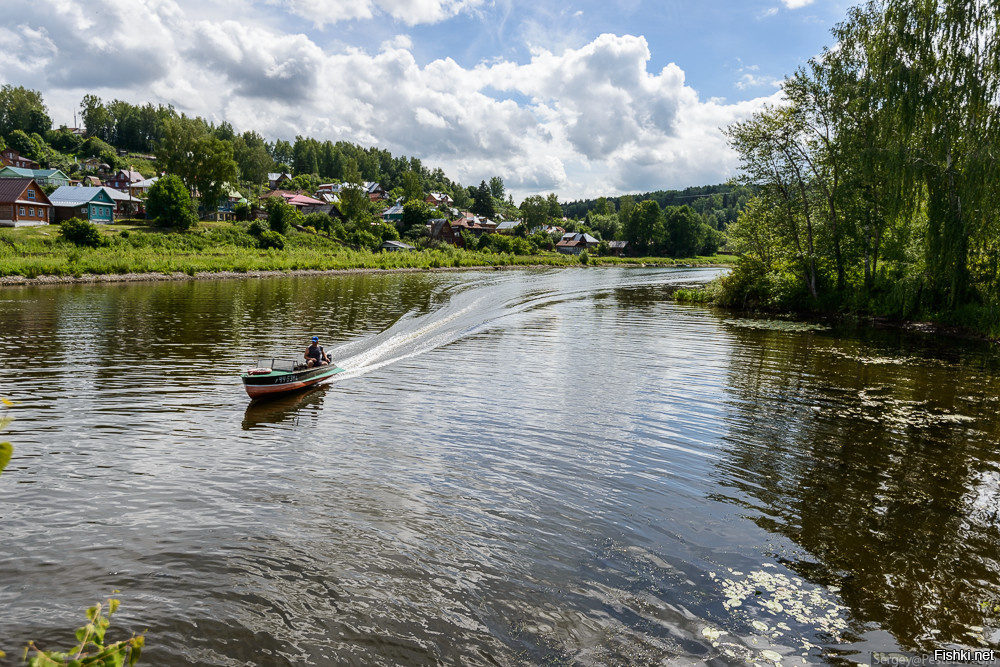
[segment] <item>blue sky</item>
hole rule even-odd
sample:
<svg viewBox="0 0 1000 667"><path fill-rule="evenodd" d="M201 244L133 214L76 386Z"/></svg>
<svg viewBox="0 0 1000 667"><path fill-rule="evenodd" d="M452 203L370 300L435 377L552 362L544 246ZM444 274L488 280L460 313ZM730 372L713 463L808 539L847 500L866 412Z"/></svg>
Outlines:
<svg viewBox="0 0 1000 667"><path fill-rule="evenodd" d="M105 99L171 104L189 114L232 123L237 130L256 129L271 139L304 136L380 146L443 168L450 178L473 185L493 175L502 176L517 200L533 193L557 192L562 200L722 182L734 174L737 162L718 129L778 100L780 79L831 44L830 29L844 18L850 4L839 0L590 1L567 4L540 0L154 0L5 0L0 39L9 46L0 56L0 82L40 89L57 124L70 124L84 94L94 93Z"/></svg>

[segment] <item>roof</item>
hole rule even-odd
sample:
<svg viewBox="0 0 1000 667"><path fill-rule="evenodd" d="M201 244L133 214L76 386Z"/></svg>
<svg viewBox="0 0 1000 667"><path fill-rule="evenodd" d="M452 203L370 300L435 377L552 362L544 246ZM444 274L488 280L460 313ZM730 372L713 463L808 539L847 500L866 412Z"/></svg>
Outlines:
<svg viewBox="0 0 1000 667"><path fill-rule="evenodd" d="M136 188L149 188L159 180L159 177L151 177L153 178L146 179L136 182L131 183L130 186Z"/></svg>
<svg viewBox="0 0 1000 667"><path fill-rule="evenodd" d="M504 230L512 229L522 223L518 220L502 221L496 227L497 231Z"/></svg>
<svg viewBox="0 0 1000 667"><path fill-rule="evenodd" d="M404 210L403 206L397 204L383 211L382 216L384 217L390 215L399 215L403 214Z"/></svg>
<svg viewBox="0 0 1000 667"><path fill-rule="evenodd" d="M73 206L88 203L93 201L103 193L110 199L110 194L113 190L105 186L97 187L83 187L61 186L48 196L54 206ZM108 204L109 202L101 201L100 203Z"/></svg>
<svg viewBox="0 0 1000 667"><path fill-rule="evenodd" d="M9 202L16 201L34 179L29 178L2 178L0 181L0 201Z"/></svg>
<svg viewBox="0 0 1000 667"><path fill-rule="evenodd" d="M380 247L383 248L395 248L409 250L415 250L415 247L399 241L389 240L382 243Z"/></svg>
<svg viewBox="0 0 1000 667"><path fill-rule="evenodd" d="M627 246L628 241L618 241L614 240L609 242L609 247L614 249L623 248Z"/></svg>
<svg viewBox="0 0 1000 667"><path fill-rule="evenodd" d="M121 201L138 201L129 194L113 188L106 186L101 186L108 194L112 200Z"/></svg>

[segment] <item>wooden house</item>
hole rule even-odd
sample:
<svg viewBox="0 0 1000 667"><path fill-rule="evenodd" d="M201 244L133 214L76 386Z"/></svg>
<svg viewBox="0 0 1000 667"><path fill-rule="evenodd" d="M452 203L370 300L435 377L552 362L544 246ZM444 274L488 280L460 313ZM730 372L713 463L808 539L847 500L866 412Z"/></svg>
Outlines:
<svg viewBox="0 0 1000 667"><path fill-rule="evenodd" d="M96 223L112 223L114 219L114 212L117 204L105 187L77 187L63 186L54 191L49 197L55 211L54 221L59 222L72 218L84 219Z"/></svg>
<svg viewBox="0 0 1000 667"><path fill-rule="evenodd" d="M2 178L0 182L0 226L11 227L39 225L49 224L52 220L52 203L35 180L28 178Z"/></svg>

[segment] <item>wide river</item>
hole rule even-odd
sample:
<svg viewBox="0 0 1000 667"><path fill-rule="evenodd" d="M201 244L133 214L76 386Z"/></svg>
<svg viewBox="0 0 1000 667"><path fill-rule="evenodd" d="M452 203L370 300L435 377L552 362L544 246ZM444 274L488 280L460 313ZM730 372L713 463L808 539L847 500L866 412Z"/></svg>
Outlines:
<svg viewBox="0 0 1000 667"><path fill-rule="evenodd" d="M670 290L713 278L716 269L569 269L326 276L0 289L0 396L14 402L4 437L16 450L0 482L0 645L12 665L30 638L47 648L69 649L86 607L113 594L122 600L109 639L145 631L149 665L535 665L868 663L870 651L1000 646L1000 354L988 345L895 330L831 329L778 320L756 320L670 301ZM347 372L318 390L251 405L237 375L266 353L300 357L313 333Z"/></svg>

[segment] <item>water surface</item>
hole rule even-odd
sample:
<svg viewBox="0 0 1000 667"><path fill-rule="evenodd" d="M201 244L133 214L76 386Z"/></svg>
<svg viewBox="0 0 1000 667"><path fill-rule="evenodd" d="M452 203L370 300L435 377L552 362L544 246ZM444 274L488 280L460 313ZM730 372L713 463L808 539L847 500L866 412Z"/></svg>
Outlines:
<svg viewBox="0 0 1000 667"><path fill-rule="evenodd" d="M123 603L112 627L147 632L147 662L158 665L443 664L736 664L747 659L793 664L867 660L871 650L1000 645L998 550L1000 356L988 346L895 331L835 330L756 321L669 301L673 287L706 281L717 272L703 269L573 269L338 276L131 285L16 288L0 290L2 395L17 402L7 434L17 451L0 483L0 646L13 656L29 639L66 649L86 607L116 589ZM317 390L250 406L236 375L260 354L301 353L314 333L347 371Z"/></svg>

